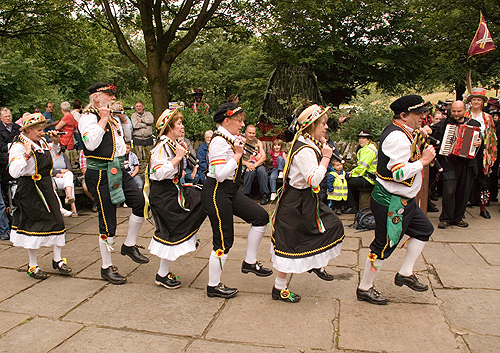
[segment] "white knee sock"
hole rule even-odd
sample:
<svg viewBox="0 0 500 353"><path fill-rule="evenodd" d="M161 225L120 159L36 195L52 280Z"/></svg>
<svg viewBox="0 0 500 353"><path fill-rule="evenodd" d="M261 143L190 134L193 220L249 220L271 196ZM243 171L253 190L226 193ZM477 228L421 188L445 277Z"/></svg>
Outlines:
<svg viewBox="0 0 500 353"><path fill-rule="evenodd" d="M414 238L410 238L407 245L405 258L399 273L404 276L408 276L412 275L414 265L418 257L421 253L425 245L425 242L419 240Z"/></svg>
<svg viewBox="0 0 500 353"><path fill-rule="evenodd" d="M133 214L131 214L129 218L129 225L128 234L126 239L124 243L124 245L128 246L132 246L136 245L136 242L139 231L144 221L144 217L139 217Z"/></svg>
<svg viewBox="0 0 500 353"><path fill-rule="evenodd" d="M112 265L111 257L111 253L108 249L106 245L105 241L100 238L99 237L99 242L100 250L102 261L102 268L105 269ZM111 246L113 243L113 237L108 237L107 241Z"/></svg>
<svg viewBox="0 0 500 353"><path fill-rule="evenodd" d="M384 260L376 259L374 263L375 268L375 272L374 273L372 267L372 263L367 257L366 261L365 266L363 277L360 282L359 287L362 290L366 290L370 289L373 285L373 283L374 279L380 268Z"/></svg>
<svg viewBox="0 0 500 353"><path fill-rule="evenodd" d="M160 266L158 271L158 275L161 277L165 277L169 272L169 270L170 260L165 259L161 258L160 261Z"/></svg>
<svg viewBox="0 0 500 353"><path fill-rule="evenodd" d="M221 260L222 264L222 268L223 267L228 256L227 253L226 255L225 253L219 261L219 258L215 255L215 251L212 250L209 260L209 279L208 286L212 287L217 286L220 282L221 273L222 273L221 265L220 261Z"/></svg>
<svg viewBox="0 0 500 353"><path fill-rule="evenodd" d="M255 264L257 260L257 254L259 246L268 225L263 226L252 226L248 232L247 241L247 248L245 262L249 264Z"/></svg>
<svg viewBox="0 0 500 353"><path fill-rule="evenodd" d="M55 245L53 247L53 258L55 262L58 262L62 260L61 251L62 251L62 247Z"/></svg>
<svg viewBox="0 0 500 353"><path fill-rule="evenodd" d="M275 283L274 287L279 290L285 289L286 287L286 278L284 278L282 279L276 276L275 281Z"/></svg>
<svg viewBox="0 0 500 353"><path fill-rule="evenodd" d="M28 249L29 259L29 267L36 267L37 265L37 253L38 249Z"/></svg>

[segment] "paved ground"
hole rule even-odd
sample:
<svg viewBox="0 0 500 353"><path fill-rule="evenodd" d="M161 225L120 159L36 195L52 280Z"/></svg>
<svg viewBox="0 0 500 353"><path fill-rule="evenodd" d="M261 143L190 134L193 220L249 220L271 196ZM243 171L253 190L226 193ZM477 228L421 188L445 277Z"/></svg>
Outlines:
<svg viewBox="0 0 500 353"><path fill-rule="evenodd" d="M355 292L373 234L369 232L357 233L347 227L341 255L329 263L328 271L336 275L333 282L322 281L313 274L290 275L289 289L302 295L302 301L296 305L271 300L270 293L275 277L261 278L240 273L241 262L244 258L248 225L237 221L235 225L236 239L222 276L223 282L240 289L240 295L230 300L207 298L205 292L208 276L207 269L211 234L209 224L205 223L198 234L202 244L197 251L181 258L170 267L182 279L182 288L171 291L154 285L154 277L160 261L153 255L149 264L139 265L115 252L112 258L122 274L127 275L128 283L119 287L100 280L100 259L98 247L96 214L84 213L77 219L67 218L67 243L62 252L75 272L73 277L64 277L54 273L51 267L51 249L40 249L39 266L53 275L46 280L38 281L26 276L27 250L12 247L7 241L0 242L0 352L121 352L210 352L275 353L308 352L500 352L500 284L498 272L500 265L500 207L496 204L489 208L494 219L484 220L478 216L479 208L468 209L469 228L437 229L414 267L421 280L432 287L428 292L420 293L395 286L393 280L406 251L398 249L384 265L376 280L377 287L392 300L389 305L381 307L356 301ZM118 209L119 221L116 249L120 248L126 233L130 209ZM268 229L259 251L259 259L271 267L269 252L270 234ZM153 228L145 223L138 242L147 248ZM350 224L353 217L344 217L344 225ZM437 225L437 214L430 214L433 223Z"/></svg>

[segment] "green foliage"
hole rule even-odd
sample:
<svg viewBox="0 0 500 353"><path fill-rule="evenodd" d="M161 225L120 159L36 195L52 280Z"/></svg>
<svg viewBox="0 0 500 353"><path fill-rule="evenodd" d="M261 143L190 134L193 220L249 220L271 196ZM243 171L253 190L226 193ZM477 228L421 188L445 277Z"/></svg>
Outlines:
<svg viewBox="0 0 500 353"><path fill-rule="evenodd" d="M193 110L187 107L183 111L183 123L185 130L185 136L192 141L203 141L204 139L205 131L210 130L215 130L216 128L214 121L212 119L212 115L208 115L200 113L194 113Z"/></svg>
<svg viewBox="0 0 500 353"><path fill-rule="evenodd" d="M390 97L382 94L362 95L362 94L350 103L355 107L356 113L353 113L351 117L341 125L340 132L334 132L331 136L332 140L353 141L359 141L357 136L362 129L369 129L372 133L374 141L378 141L383 130L392 120L393 114L389 108L390 104ZM337 108L330 116L336 117L340 116L340 112Z"/></svg>

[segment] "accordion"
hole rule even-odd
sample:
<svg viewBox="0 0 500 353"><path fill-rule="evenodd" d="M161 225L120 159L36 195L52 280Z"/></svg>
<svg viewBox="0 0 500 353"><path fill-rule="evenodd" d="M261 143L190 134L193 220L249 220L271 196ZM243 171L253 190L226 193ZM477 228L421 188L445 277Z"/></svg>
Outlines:
<svg viewBox="0 0 500 353"><path fill-rule="evenodd" d="M447 124L439 152L439 154L444 156L453 155L469 159L473 159L476 155L477 149L473 144L480 139L480 128L475 126L465 125L466 124L457 125Z"/></svg>

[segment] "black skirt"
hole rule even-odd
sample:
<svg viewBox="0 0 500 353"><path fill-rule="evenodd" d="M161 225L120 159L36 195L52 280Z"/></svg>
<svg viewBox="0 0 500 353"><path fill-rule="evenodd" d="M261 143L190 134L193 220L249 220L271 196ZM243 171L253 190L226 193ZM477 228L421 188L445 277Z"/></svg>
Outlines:
<svg viewBox="0 0 500 353"><path fill-rule="evenodd" d="M198 230L205 219L206 215L201 203L201 190L196 187L182 187L185 201L184 206L190 210L188 211L179 206L178 197L178 189L170 178L159 181L151 180L150 194L149 198L156 229L152 239L162 244L171 246L179 244L191 238Z"/></svg>
<svg viewBox="0 0 500 353"><path fill-rule="evenodd" d="M272 240L276 256L288 258L302 258L312 256L328 250L341 243L344 237L344 228L342 222L327 205L319 201L318 194L312 192L311 188L303 189L296 189L286 184L277 208L275 218L273 235ZM319 220L316 214L319 207ZM320 229L324 229L323 233Z"/></svg>

